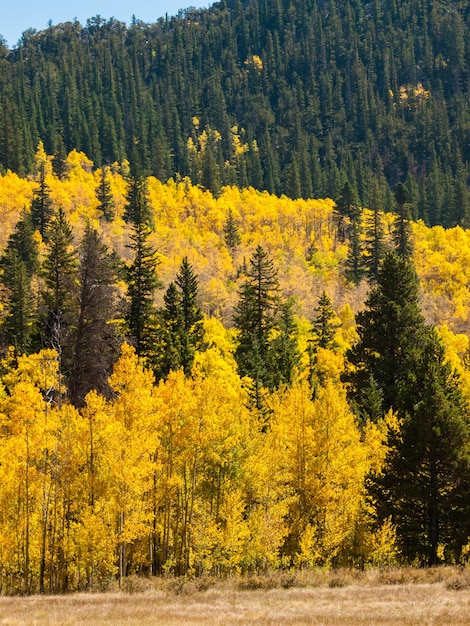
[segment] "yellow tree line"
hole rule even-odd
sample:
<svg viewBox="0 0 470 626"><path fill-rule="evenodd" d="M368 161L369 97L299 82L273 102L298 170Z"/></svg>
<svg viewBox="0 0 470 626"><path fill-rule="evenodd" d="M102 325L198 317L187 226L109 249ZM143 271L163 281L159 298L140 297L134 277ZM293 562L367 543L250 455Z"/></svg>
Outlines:
<svg viewBox="0 0 470 626"><path fill-rule="evenodd" d="M290 389L278 392L271 398L267 424L248 410L243 382L237 375L231 358L224 358L216 346L199 355L191 378L185 378L182 372L172 372L167 380L155 386L151 373L138 360L133 349L125 344L110 380L115 396L109 401L91 391L81 413L67 403L55 404L57 359L53 350L23 358L3 376L4 389L0 401L0 584L3 591L52 591L95 587L133 573L149 575L167 572L186 574L249 572L281 567L384 561L393 555L393 534L387 528L375 535L370 528L363 481L369 472L380 471L384 450L385 425L369 426L365 432L359 429L339 383L330 379L313 400L307 384L300 380Z"/></svg>

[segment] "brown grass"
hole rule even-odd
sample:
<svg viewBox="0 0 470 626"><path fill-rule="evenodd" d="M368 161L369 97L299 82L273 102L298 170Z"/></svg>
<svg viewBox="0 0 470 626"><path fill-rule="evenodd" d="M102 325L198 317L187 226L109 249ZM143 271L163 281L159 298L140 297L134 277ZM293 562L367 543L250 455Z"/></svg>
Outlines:
<svg viewBox="0 0 470 626"><path fill-rule="evenodd" d="M153 625L178 626L187 625L222 626L259 624L273 626L306 625L365 626L396 625L451 625L470 624L470 570L455 568L438 568L430 570L406 569L360 572L345 570L335 572L315 571L290 573L282 572L269 575L234 578L227 580L205 578L192 580L182 579L129 579L127 592L110 591L102 594L84 593L62 596L0 597L0 625L106 626L111 625L148 626Z"/></svg>

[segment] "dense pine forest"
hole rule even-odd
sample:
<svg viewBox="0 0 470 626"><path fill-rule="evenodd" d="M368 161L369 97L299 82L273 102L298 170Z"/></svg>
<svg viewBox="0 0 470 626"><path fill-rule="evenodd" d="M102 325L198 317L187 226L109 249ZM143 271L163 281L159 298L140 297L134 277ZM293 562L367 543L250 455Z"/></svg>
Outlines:
<svg viewBox="0 0 470 626"><path fill-rule="evenodd" d="M145 24L136 19L130 27L113 19L91 18L85 26L69 22L39 32L25 31L16 49L0 48L0 166L23 175L31 171L36 145L42 139L48 154L64 155L74 148L84 152L99 166L128 159L163 182L170 178L188 176L217 195L224 184L253 187L293 198L326 197L337 198L345 181L349 181L361 205L393 207L393 190L398 182L405 183L411 195L413 215L431 225L467 224L469 218L470 68L469 1L434 0L274 0L222 0L208 9L183 11L176 17Z"/></svg>
<svg viewBox="0 0 470 626"><path fill-rule="evenodd" d="M62 24L38 33L27 30L15 50L0 50L0 592L21 593L100 589L133 575L230 575L313 567L466 564L470 554L470 335L469 127L469 3L428 1L346 2L304 0L268 2L227 0L148 25L135 20L129 28L113 19Z"/></svg>

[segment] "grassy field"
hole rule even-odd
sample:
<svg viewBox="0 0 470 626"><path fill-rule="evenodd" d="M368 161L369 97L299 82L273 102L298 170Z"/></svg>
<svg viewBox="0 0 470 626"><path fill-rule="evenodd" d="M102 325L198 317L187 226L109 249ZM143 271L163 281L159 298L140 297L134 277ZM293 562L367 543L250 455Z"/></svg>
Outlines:
<svg viewBox="0 0 470 626"><path fill-rule="evenodd" d="M104 626L122 624L136 626L165 625L171 626L192 624L218 626L259 624L264 625L371 625L447 625L470 624L470 571L446 568L431 570L401 570L359 573L346 571L331 573L306 573L234 579L223 581L211 579L151 581L130 580L131 592L82 593L60 596L0 597L0 625Z"/></svg>

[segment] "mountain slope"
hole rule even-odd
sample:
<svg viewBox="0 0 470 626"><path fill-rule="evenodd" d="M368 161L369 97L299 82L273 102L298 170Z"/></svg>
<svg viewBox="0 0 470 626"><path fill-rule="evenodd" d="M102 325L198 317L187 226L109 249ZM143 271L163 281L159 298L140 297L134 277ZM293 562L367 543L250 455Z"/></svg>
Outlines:
<svg viewBox="0 0 470 626"><path fill-rule="evenodd" d="M224 0L203 11L189 9L176 18L147 25L137 21L129 28L117 21L91 18L83 28L78 22L59 25L38 33L26 34L16 51L1 50L0 165L22 173L30 171L37 143L42 139L48 153L82 150L98 165L128 159L164 181L179 174L218 193L223 184L248 185L293 197L338 197L342 184L348 178L364 206L379 203L393 209L392 187L404 181L410 189L414 215L434 224L452 225L469 222L470 69L470 1L416 0L393 1L285 0L277 2Z"/></svg>

